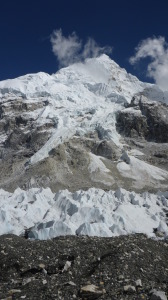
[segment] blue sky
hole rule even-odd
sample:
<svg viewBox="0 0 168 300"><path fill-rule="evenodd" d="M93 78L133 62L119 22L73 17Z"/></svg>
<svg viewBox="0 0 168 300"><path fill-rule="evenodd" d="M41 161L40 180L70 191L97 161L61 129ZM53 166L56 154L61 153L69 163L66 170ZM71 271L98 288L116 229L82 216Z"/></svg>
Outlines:
<svg viewBox="0 0 168 300"><path fill-rule="evenodd" d="M57 59L57 51L54 56L52 49L51 36L54 30L62 29L62 37L72 36L73 31L76 33L76 39L85 45L90 37L101 47L108 46L113 49L109 56L116 61L119 65L142 80L149 81L158 81L157 75L146 78L146 70L149 65L149 61L154 59L149 48L155 45L150 43L156 37L157 41L162 44L162 49L164 52L164 63L167 58L168 26L168 0L162 0L107 0L99 1L92 0L88 1L64 0L59 1L55 0L28 0L7 0L1 1L0 14L0 36L1 40L0 51L0 80L17 77L29 73L33 73L43 71L51 74L57 72L59 63ZM143 45L139 45L139 50L134 48L143 40L145 40ZM147 42L150 45L145 53L144 47ZM133 54L132 65L129 60ZM158 40L160 36L166 40Z"/></svg>

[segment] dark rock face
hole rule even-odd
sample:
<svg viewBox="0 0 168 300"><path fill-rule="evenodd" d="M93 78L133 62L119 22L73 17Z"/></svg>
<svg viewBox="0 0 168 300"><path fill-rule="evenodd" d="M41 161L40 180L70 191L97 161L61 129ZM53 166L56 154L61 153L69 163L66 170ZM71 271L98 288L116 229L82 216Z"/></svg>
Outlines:
<svg viewBox="0 0 168 300"><path fill-rule="evenodd" d="M98 143L95 143L94 147L92 147L92 152L96 155L101 156L105 158L113 160L117 159L120 155L119 151L115 144L111 141L108 141L104 140Z"/></svg>
<svg viewBox="0 0 168 300"><path fill-rule="evenodd" d="M144 137L146 138L148 134L148 126L146 120L146 118L140 114L136 114L136 112L132 111L122 110L124 111L120 111L117 116L117 128L120 133L127 137Z"/></svg>
<svg viewBox="0 0 168 300"><path fill-rule="evenodd" d="M30 156L41 148L45 143L50 135L49 129L55 125L51 123L45 124L45 128L41 128L36 126L36 119L31 116L30 111L38 115L38 109L45 107L44 101L40 101L25 103L21 97L17 99L10 99L0 102L0 126L1 134L8 136L4 143L0 144L0 148L2 148L7 155L12 156L11 152L14 150L19 150L19 155L24 154L22 155L28 157ZM45 129L45 133L41 134L41 133Z"/></svg>
<svg viewBox="0 0 168 300"><path fill-rule="evenodd" d="M55 299L104 299L108 300L113 299L151 299L152 295L158 291L166 298L168 291L168 270L167 266L168 256L168 244L164 241L154 241L141 234L129 236L122 236L114 238L80 237L71 236L61 237L46 241L32 241L12 235L8 235L0 236L0 299L29 299L33 300L40 299L50 300Z"/></svg>
<svg viewBox="0 0 168 300"><path fill-rule="evenodd" d="M5 189L4 183L7 184L6 188L12 190L16 188L23 180L25 172L25 164L31 156L39 150L46 142L49 138L51 134L50 130L56 125L52 122L37 126L36 120L39 114L39 110L45 108L46 104L43 99L35 100L30 100L26 103L22 97L15 98L11 98L7 98L1 99L0 108L0 131L1 135L0 144L0 185L2 184ZM18 180L17 184L14 183ZM3 135L5 138L3 141Z"/></svg>
<svg viewBox="0 0 168 300"><path fill-rule="evenodd" d="M151 141L161 143L168 143L168 107L165 103L149 101L143 96L137 96L137 98L133 98L130 105L124 110L118 113L117 120L117 128L119 132L128 137L138 137L136 136L142 137L148 141Z"/></svg>

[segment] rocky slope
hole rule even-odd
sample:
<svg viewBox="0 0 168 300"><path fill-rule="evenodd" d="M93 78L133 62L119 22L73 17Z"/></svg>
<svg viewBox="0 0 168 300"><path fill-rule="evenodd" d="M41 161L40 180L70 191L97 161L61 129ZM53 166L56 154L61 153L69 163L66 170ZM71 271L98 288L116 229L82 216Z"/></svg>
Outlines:
<svg viewBox="0 0 168 300"><path fill-rule="evenodd" d="M126 137L139 137L144 139L149 142L162 143L168 143L168 135L167 131L168 125L168 106L161 102L157 102L151 101L147 98L142 95L133 97L130 104L126 104L126 108L119 112L117 118L117 123L119 131Z"/></svg>

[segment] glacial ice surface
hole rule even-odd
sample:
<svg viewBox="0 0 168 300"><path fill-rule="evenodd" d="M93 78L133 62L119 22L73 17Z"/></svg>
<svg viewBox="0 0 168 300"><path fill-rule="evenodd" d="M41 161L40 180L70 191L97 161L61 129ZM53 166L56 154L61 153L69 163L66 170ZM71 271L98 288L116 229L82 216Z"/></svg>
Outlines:
<svg viewBox="0 0 168 300"><path fill-rule="evenodd" d="M53 194L50 189L35 188L25 191L18 188L14 193L11 193L0 190L0 234L12 233L18 235L24 234L25 230L28 229L30 238L41 239L47 239L63 235L83 235L109 237L135 233L145 233L149 236L155 236L153 230L157 228L164 233L165 237L168 236L168 232L166 212L168 211L168 197L167 193L150 194L146 192L141 194L138 194L121 189L106 192L100 189L92 188L86 191L80 190L72 193L67 190L63 190Z"/></svg>

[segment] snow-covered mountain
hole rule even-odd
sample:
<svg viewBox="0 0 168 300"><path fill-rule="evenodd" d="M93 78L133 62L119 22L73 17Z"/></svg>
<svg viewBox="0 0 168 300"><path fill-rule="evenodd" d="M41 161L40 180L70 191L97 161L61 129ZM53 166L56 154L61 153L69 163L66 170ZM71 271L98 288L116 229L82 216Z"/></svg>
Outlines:
<svg viewBox="0 0 168 300"><path fill-rule="evenodd" d="M102 55L101 57L87 60L84 64L80 63L61 70L57 73L51 76L45 73L41 73L23 76L19 78L0 82L0 94L5 107L8 106L9 98L14 104L20 97L22 104L24 103L28 106L36 105L36 107L31 113L31 117L38 127L47 125L54 128L50 129L51 137L45 145L30 158L32 164L33 164L45 158L52 149L76 134L80 136L99 129L100 134L119 144L119 136L115 129L115 113L126 101L130 102L133 95L142 91L146 88L150 88L150 85L139 82L138 79L130 75L124 70L120 68L117 64L110 60L108 56ZM29 110L22 114L22 123L30 117ZM1 137L1 141L5 141L5 133L3 132Z"/></svg>
<svg viewBox="0 0 168 300"><path fill-rule="evenodd" d="M110 93L114 93L122 96L128 100L132 98L132 94L142 91L146 87L151 87L151 85L140 82L137 78L128 73L113 61L106 55L103 55L97 58L88 59L83 63L77 63L62 69L55 74L51 75L42 72L35 74L30 74L14 79L5 80L0 82L0 90L1 96L9 94L13 94L27 98L44 97L50 97L56 100L70 100L70 96L73 96L73 101L84 106L84 100L92 105L93 94L94 95L110 97ZM80 97L83 92L85 96ZM83 100L81 104L81 99Z"/></svg>
<svg viewBox="0 0 168 300"><path fill-rule="evenodd" d="M166 191L168 180L168 106L168 92L163 92L155 85L141 82L134 76L122 69L105 54L97 58L89 59L82 63L78 63L62 69L55 74L51 75L44 73L30 74L17 78L0 82L0 187L6 191L1 190L0 213L1 233L12 232L20 235L26 229L32 228L30 235L41 238L53 237L62 234L85 234L105 236L109 236L134 232L145 232L153 236L153 228L158 228L168 234L166 217L168 204ZM136 194L136 193L152 192L150 194ZM153 195L159 190L163 190L159 194Z"/></svg>

